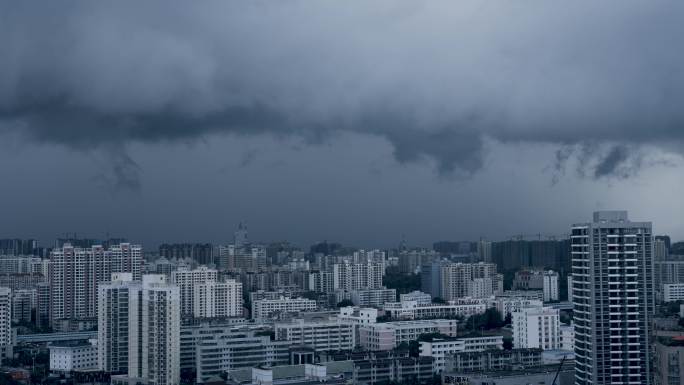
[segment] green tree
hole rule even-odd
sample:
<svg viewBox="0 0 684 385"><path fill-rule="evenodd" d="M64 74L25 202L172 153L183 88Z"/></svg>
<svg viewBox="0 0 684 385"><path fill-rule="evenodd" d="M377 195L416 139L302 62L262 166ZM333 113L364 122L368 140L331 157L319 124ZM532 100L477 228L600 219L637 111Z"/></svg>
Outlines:
<svg viewBox="0 0 684 385"><path fill-rule="evenodd" d="M383 283L387 288L396 289L399 294L402 294L421 289L420 274L408 274L400 272L397 266L391 266L386 269L383 279Z"/></svg>
<svg viewBox="0 0 684 385"><path fill-rule="evenodd" d="M352 301L348 299L345 299L337 303L337 307L339 308L343 307L354 306L353 302Z"/></svg>

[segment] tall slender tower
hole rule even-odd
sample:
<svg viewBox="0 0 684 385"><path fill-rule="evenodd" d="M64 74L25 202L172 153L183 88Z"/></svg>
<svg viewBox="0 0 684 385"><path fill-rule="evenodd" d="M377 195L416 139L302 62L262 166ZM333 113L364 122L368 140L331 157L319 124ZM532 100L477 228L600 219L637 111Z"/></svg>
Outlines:
<svg viewBox="0 0 684 385"><path fill-rule="evenodd" d="M110 281L99 286L98 329L98 365L101 370L114 374L125 373L130 377L146 379L148 385L177 385L180 380L180 297L178 287L167 283L165 275L142 275L142 282L133 280L133 273L113 273Z"/></svg>
<svg viewBox="0 0 684 385"><path fill-rule="evenodd" d="M149 385L177 385L180 381L180 321L181 307L179 290L177 286L168 284L165 275L142 275L142 287L140 321L142 328L142 353L139 377L146 378ZM129 376L135 370L129 365Z"/></svg>
<svg viewBox="0 0 684 385"><path fill-rule="evenodd" d="M647 385L651 384L649 341L650 331L650 318L654 311L653 262L653 247L652 226L650 222L629 222L626 211L602 211L594 213L593 222L573 225L571 238L572 252L572 297L574 308L575 340L575 385L622 384Z"/></svg>
<svg viewBox="0 0 684 385"><path fill-rule="evenodd" d="M12 292L10 288L0 287L0 361L9 358L13 358L13 346L11 325L12 311Z"/></svg>

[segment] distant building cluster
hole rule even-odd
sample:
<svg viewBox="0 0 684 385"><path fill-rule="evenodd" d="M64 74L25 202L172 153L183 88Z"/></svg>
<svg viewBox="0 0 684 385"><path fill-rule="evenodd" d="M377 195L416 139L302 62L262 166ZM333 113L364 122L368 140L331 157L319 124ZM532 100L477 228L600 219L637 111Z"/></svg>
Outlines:
<svg viewBox="0 0 684 385"><path fill-rule="evenodd" d="M677 301L684 301L684 258L673 252L669 238L653 236L651 222L631 222L625 211L597 211L591 221L570 226L569 238L514 236L509 241L436 242L431 249L408 247L404 239L395 249L354 249L323 241L306 252L286 242L252 243L242 222L229 244L165 243L153 252L123 239L93 240L66 236L47 249L32 240L0 239L0 357L19 379L27 369L26 357L48 356L46 380L86 379L94 384L138 385L223 384L285 385L322 383L379 385L390 383L474 385L491 384L681 384L684 371L684 310Z"/></svg>

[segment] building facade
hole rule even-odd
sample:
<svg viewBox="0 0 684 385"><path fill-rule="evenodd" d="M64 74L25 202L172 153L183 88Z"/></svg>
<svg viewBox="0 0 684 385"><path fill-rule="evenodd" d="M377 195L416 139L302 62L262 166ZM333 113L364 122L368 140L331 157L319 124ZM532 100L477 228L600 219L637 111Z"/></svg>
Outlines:
<svg viewBox="0 0 684 385"><path fill-rule="evenodd" d="M629 220L626 211L603 211L594 213L593 222L573 225L571 233L574 319L575 331L575 371L576 385L611 383L650 385L651 381L651 355L649 347L651 319L654 309L652 226L650 222L633 222Z"/></svg>
<svg viewBox="0 0 684 385"><path fill-rule="evenodd" d="M550 307L526 307L512 313L513 338L513 347L518 349L525 348L539 348L546 350L560 349L561 344L560 335L559 311Z"/></svg>

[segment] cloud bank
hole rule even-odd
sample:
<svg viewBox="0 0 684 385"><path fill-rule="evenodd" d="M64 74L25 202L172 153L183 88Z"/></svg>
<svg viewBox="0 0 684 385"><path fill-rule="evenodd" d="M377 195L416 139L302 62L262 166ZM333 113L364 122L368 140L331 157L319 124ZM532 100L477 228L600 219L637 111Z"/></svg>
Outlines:
<svg viewBox="0 0 684 385"><path fill-rule="evenodd" d="M559 146L554 166L560 171L569 158L578 158L583 173L594 178L629 176L640 167L643 146L679 154L684 137L684 52L680 46L684 30L684 3L673 1L482 2L478 1L429 1L319 2L275 1L143 2L1 2L0 7L0 126L38 142L57 143L77 149L120 148L128 143L194 140L214 134L297 136L313 141L340 131L380 136L391 142L397 162L432 161L440 174L472 174L484 167L488 139L503 143L547 143ZM124 154L117 160L114 176L126 185L137 185L135 162Z"/></svg>

